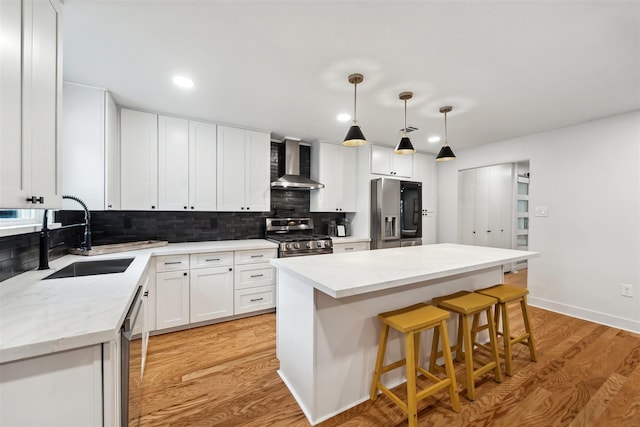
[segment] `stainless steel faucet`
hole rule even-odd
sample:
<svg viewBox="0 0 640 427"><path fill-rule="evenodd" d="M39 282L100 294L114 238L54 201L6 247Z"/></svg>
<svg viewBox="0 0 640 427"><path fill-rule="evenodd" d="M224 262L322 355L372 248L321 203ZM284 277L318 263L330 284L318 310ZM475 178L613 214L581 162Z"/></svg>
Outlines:
<svg viewBox="0 0 640 427"><path fill-rule="evenodd" d="M49 269L48 261L49 263L50 237L50 230L48 227L48 210L45 208L43 216L43 222L40 234L39 251L39 270ZM80 246L83 251L89 251L91 248L90 212L87 206L80 198L69 195L63 195L62 198L73 200L79 203L85 211L84 223L61 226L60 229L83 226L84 228L84 239Z"/></svg>

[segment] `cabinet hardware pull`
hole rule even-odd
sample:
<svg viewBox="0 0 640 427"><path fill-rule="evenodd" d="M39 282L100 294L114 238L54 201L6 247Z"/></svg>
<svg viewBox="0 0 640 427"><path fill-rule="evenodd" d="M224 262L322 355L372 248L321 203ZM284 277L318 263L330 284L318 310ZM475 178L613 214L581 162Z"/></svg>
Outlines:
<svg viewBox="0 0 640 427"><path fill-rule="evenodd" d="M164 264L167 265L173 265L180 264L183 262L179 261L165 261Z"/></svg>
<svg viewBox="0 0 640 427"><path fill-rule="evenodd" d="M214 258L210 259L206 259L206 262L219 261L220 261L220 258Z"/></svg>
<svg viewBox="0 0 640 427"><path fill-rule="evenodd" d="M487 230L487 233L490 233L491 231L492 230Z"/></svg>
<svg viewBox="0 0 640 427"><path fill-rule="evenodd" d="M33 204L39 203L42 204L44 203L44 198L43 196L39 197L33 196L31 197L26 199L27 202L31 202Z"/></svg>
<svg viewBox="0 0 640 427"><path fill-rule="evenodd" d="M346 251L350 250L354 250L354 247L346 247L345 250Z"/></svg>
<svg viewBox="0 0 640 427"><path fill-rule="evenodd" d="M265 255L262 254L258 255L251 255L251 258L260 258L264 256Z"/></svg>
<svg viewBox="0 0 640 427"><path fill-rule="evenodd" d="M187 276L188 274L189 273L185 272L184 271L183 276Z"/></svg>
<svg viewBox="0 0 640 427"><path fill-rule="evenodd" d="M264 299L262 296L261 298L251 299L250 298L250 302L255 302L264 300Z"/></svg>
<svg viewBox="0 0 640 427"><path fill-rule="evenodd" d="M143 296L148 297L149 293L148 289L143 295Z"/></svg>
<svg viewBox="0 0 640 427"><path fill-rule="evenodd" d="M265 275L263 274L258 274L254 275L249 276L252 278L258 277L262 277Z"/></svg>

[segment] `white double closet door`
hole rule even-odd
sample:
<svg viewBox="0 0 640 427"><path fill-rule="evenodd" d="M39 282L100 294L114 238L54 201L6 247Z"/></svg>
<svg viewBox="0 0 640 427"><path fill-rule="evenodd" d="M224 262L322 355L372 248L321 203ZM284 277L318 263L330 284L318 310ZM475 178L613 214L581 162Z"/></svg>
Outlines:
<svg viewBox="0 0 640 427"><path fill-rule="evenodd" d="M458 220L459 230L459 242L464 244L504 248L513 248L514 194L514 164L501 164L492 166L459 171L459 216Z"/></svg>

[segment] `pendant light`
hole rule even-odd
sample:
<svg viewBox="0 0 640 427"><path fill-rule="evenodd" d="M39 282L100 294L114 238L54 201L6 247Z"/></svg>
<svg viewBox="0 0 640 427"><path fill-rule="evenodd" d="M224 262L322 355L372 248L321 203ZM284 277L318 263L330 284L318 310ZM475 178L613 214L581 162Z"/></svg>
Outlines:
<svg viewBox="0 0 640 427"><path fill-rule="evenodd" d="M363 75L357 73L355 74L351 74L348 78L349 83L354 84L354 106L353 123L348 132L343 142L343 145L348 146L358 146L363 145L368 143L362 132L357 121L356 116L357 85L363 81Z"/></svg>
<svg viewBox="0 0 640 427"><path fill-rule="evenodd" d="M444 143L442 147L435 160L438 161L447 161L454 160L456 157L453 152L448 143L447 130L447 113L452 111L452 106L444 106L439 109L440 113L444 113L445 123L445 136Z"/></svg>
<svg viewBox="0 0 640 427"><path fill-rule="evenodd" d="M395 154L414 154L416 150L414 148L406 132L407 128L407 119L406 108L407 100L411 99L414 93L410 92L403 92L399 94L399 99L404 101L404 127L402 131L402 136L394 151Z"/></svg>

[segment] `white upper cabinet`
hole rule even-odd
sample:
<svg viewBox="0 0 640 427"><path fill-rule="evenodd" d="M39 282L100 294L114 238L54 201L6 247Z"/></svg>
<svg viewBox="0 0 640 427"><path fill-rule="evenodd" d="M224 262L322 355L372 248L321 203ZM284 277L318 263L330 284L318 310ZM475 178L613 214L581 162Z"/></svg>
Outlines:
<svg viewBox="0 0 640 427"><path fill-rule="evenodd" d="M2 44L0 51L0 156L0 208L59 208L61 204L61 182L58 163L61 134L62 86L62 69L61 44L62 24L61 7L59 1L26 1L9 0L0 2L0 37Z"/></svg>
<svg viewBox="0 0 640 427"><path fill-rule="evenodd" d="M189 121L189 206L191 210L210 211L216 211L216 206L217 176L216 178L217 136L217 126L213 124L194 121Z"/></svg>
<svg viewBox="0 0 640 427"><path fill-rule="evenodd" d="M187 210L189 201L189 124L188 120L173 117L159 116L158 121L158 209L163 210Z"/></svg>
<svg viewBox="0 0 640 427"><path fill-rule="evenodd" d="M317 190L311 190L310 201L310 209L314 212L356 212L356 160L357 150L351 147L321 142L312 144L311 161L311 178L325 185L325 187Z"/></svg>
<svg viewBox="0 0 640 427"><path fill-rule="evenodd" d="M224 126L218 126L217 151L217 210L222 211L270 211L270 135L266 133Z"/></svg>
<svg viewBox="0 0 640 427"><path fill-rule="evenodd" d="M62 170L62 193L76 196L82 199L91 210L119 208L119 163L115 157L119 154L118 140L115 133L116 121L116 106L110 94L103 89L65 82L63 86L64 107L63 112L62 162L64 166ZM64 200L63 209L77 209L80 207L74 202Z"/></svg>
<svg viewBox="0 0 640 427"><path fill-rule="evenodd" d="M392 148L373 145L370 146L371 154L371 173L374 174L385 175L409 178L413 175L413 164L412 155L403 155L395 154Z"/></svg>
<svg viewBox="0 0 640 427"><path fill-rule="evenodd" d="M158 116L155 114L125 109L121 109L120 121L121 129L121 209L126 210L156 210L158 205Z"/></svg>

